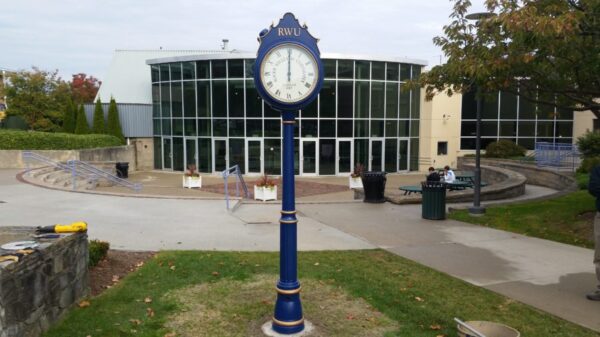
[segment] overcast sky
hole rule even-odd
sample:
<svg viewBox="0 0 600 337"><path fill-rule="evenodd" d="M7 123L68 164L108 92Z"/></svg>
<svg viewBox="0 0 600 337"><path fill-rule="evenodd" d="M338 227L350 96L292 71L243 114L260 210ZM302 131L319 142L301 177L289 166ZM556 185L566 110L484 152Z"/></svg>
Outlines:
<svg viewBox="0 0 600 337"><path fill-rule="evenodd" d="M58 69L63 78L70 79L71 74L83 72L102 79L105 75L115 49L158 49L213 50L219 48L223 38L229 38L231 48L255 52L258 46L256 38L260 31L289 11L294 13L301 23L305 21L311 33L320 39L320 52L331 52L380 55L426 60L430 66L439 64L442 53L432 42L433 37L442 34L442 26L450 22L449 16L453 4L452 0L343 0L335 1L301 0L292 1L286 0L187 0L156 1L152 0L5 0L0 11L0 68L19 70L35 66L48 70ZM473 11L483 10L483 0L473 0Z"/></svg>

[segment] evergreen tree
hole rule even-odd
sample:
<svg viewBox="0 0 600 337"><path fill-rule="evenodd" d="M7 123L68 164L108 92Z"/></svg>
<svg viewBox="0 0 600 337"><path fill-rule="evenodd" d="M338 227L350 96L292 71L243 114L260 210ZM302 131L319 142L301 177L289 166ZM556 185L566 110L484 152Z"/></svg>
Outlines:
<svg viewBox="0 0 600 337"><path fill-rule="evenodd" d="M77 117L75 130L74 134L89 134L90 132L89 126L85 114L83 105L80 105L77 113Z"/></svg>
<svg viewBox="0 0 600 337"><path fill-rule="evenodd" d="M125 141L123 134L119 118L119 114L115 100L111 98L109 107L108 112L107 124L106 133L117 137L121 140L124 145Z"/></svg>
<svg viewBox="0 0 600 337"><path fill-rule="evenodd" d="M104 114L102 106L100 99L96 101L93 119L93 122L92 133L97 134L101 134L105 133L105 127Z"/></svg>
<svg viewBox="0 0 600 337"><path fill-rule="evenodd" d="M75 129L76 119L76 107L73 101L69 99L69 100L65 106L64 110L62 131L66 133L74 133Z"/></svg>

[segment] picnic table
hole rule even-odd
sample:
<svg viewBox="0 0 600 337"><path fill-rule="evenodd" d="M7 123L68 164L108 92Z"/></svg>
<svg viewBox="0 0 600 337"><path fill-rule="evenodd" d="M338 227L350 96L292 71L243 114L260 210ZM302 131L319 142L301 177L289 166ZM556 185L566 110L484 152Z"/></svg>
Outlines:
<svg viewBox="0 0 600 337"><path fill-rule="evenodd" d="M398 188L402 191L404 191L404 195L411 195L409 194L416 193L420 194L422 193L422 189L421 186L411 185L407 185L409 186L401 186Z"/></svg>
<svg viewBox="0 0 600 337"><path fill-rule="evenodd" d="M455 176L457 180L465 182L469 182L474 183L475 175L476 174L472 171L460 171L457 173L455 173Z"/></svg>

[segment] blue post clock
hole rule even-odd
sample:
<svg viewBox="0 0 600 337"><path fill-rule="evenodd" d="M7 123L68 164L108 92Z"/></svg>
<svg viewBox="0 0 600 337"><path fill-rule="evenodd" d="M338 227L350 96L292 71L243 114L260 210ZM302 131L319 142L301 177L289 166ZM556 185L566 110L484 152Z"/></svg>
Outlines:
<svg viewBox="0 0 600 337"><path fill-rule="evenodd" d="M280 276L276 286L277 296L272 324L273 330L283 334L292 334L304 330L304 320L300 298L300 284L297 278L297 222L295 204L294 158L294 130L296 113L317 98L323 82L323 67L317 45L318 40L309 33L305 25L301 25L292 13L286 13L278 24L262 31L259 36L260 43L254 68L254 79L257 90L266 103L276 110L282 111L283 137L283 186L282 207L280 221Z"/></svg>

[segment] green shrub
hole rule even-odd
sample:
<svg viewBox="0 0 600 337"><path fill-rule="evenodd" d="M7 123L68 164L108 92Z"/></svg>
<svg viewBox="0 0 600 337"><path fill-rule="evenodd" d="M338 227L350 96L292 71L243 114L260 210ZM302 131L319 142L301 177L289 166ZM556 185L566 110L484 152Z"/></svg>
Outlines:
<svg viewBox="0 0 600 337"><path fill-rule="evenodd" d="M92 132L96 134L104 134L105 132L105 127L104 114L102 106L100 99L98 99L95 104L95 108L93 118L93 123Z"/></svg>
<svg viewBox="0 0 600 337"><path fill-rule="evenodd" d="M600 132L588 132L581 136L577 138L577 144L580 152L582 153L585 158L592 157L600 157Z"/></svg>
<svg viewBox="0 0 600 337"><path fill-rule="evenodd" d="M595 156L591 157L585 157L580 166L577 170L577 173L589 173L595 166L600 165L600 156Z"/></svg>
<svg viewBox="0 0 600 337"><path fill-rule="evenodd" d="M94 240L89 240L89 267L93 267L97 265L101 261L105 258L110 247L109 243L104 241Z"/></svg>
<svg viewBox="0 0 600 337"><path fill-rule="evenodd" d="M582 173L578 172L576 175L576 179L579 189L585 190L588 188L589 178L589 174L587 173Z"/></svg>
<svg viewBox="0 0 600 337"><path fill-rule="evenodd" d="M125 141L123 134L119 118L119 114L116 102L113 97L111 98L109 106L107 120L106 129L106 133L114 136L120 139L124 145Z"/></svg>
<svg viewBox="0 0 600 337"><path fill-rule="evenodd" d="M71 99L66 105L64 110L63 121L62 131L66 133L74 133L75 129L77 110L76 106Z"/></svg>
<svg viewBox="0 0 600 337"><path fill-rule="evenodd" d="M122 145L121 141L116 137L108 135L78 135L63 133L52 133L32 131L0 130L0 150L66 150L92 148L111 147Z"/></svg>
<svg viewBox="0 0 600 337"><path fill-rule="evenodd" d="M77 112L77 116L76 125L74 133L79 135L84 134L89 134L90 130L88 122L85 114L83 105L80 105Z"/></svg>
<svg viewBox="0 0 600 337"><path fill-rule="evenodd" d="M486 149L485 157L492 158L505 158L525 156L526 150L524 147L520 146L513 142L508 140L498 140L500 141L489 143Z"/></svg>

